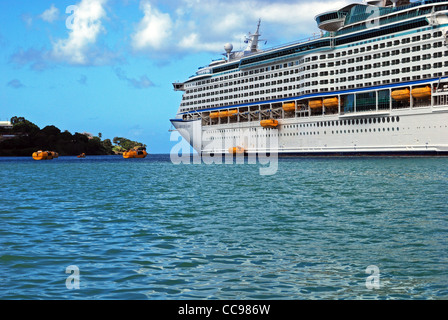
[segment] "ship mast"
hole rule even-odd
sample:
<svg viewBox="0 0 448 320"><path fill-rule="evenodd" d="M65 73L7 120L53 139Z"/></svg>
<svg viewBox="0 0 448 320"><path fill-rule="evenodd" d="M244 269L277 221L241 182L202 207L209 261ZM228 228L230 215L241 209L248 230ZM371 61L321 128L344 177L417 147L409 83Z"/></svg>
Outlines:
<svg viewBox="0 0 448 320"><path fill-rule="evenodd" d="M250 53L258 52L258 47L259 37L260 35L259 30L261 22L261 19L259 19L256 32L254 34L250 34L249 32L249 39L246 40L248 44L245 50L243 51L248 52L252 52Z"/></svg>

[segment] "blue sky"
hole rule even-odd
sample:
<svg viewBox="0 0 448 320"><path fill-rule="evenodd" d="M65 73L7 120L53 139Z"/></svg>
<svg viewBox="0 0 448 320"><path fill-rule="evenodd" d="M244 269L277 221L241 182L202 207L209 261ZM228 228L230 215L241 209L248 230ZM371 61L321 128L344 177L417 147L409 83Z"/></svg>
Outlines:
<svg viewBox="0 0 448 320"><path fill-rule="evenodd" d="M149 153L169 153L175 142L170 142L169 119L175 116L181 100L181 93L172 91L172 82L184 81L200 67L221 56L224 44L231 41L236 51L243 46L244 35L255 30L258 19L262 19L261 31L263 39L268 41L266 47L299 40L319 31L313 19L316 14L346 5L347 1L301 1L229 0L225 1L209 0L167 0L163 1L139 0L0 0L0 121L7 120L14 116L22 116L42 127L50 124L71 132L89 132L96 135L101 131L103 139L121 136L147 144Z"/></svg>

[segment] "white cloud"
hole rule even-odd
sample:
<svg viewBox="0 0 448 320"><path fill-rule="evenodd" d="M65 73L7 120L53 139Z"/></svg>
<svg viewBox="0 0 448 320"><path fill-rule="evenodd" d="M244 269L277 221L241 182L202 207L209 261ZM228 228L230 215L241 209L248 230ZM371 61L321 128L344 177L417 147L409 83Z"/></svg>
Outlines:
<svg viewBox="0 0 448 320"><path fill-rule="evenodd" d="M132 37L132 45L135 50L153 53L158 52L183 53L187 51L205 51L219 54L223 52L223 45L228 42L233 42L235 50L241 49L245 46L243 42L245 35L249 32L254 32L259 18L262 20L261 27L262 39L268 40L269 46L299 40L320 32L314 19L315 15L334 9L339 9L352 2L348 0L315 0L311 1L289 0L270 1L266 0L164 0L163 5L166 13L162 13L155 0L141 0L140 7L144 15Z"/></svg>
<svg viewBox="0 0 448 320"><path fill-rule="evenodd" d="M68 39L61 39L53 43L53 49L52 54L54 58L70 63L70 64L85 65L94 63L93 58L97 58L97 53L95 53L95 57L92 55L91 46L96 43L98 35L105 30L102 25L102 20L107 16L104 7L107 0L83 0L78 4L72 8L76 8L70 18L72 18L71 31L70 29Z"/></svg>
<svg viewBox="0 0 448 320"><path fill-rule="evenodd" d="M116 74L119 79L128 82L129 85L137 89L145 89L154 86L153 82L145 75L140 76L140 79L131 78L127 76L125 72L120 68L116 68L115 71Z"/></svg>
<svg viewBox="0 0 448 320"><path fill-rule="evenodd" d="M51 23L58 19L59 15L59 9L54 6L54 4L52 4L50 8L44 11L40 16L43 20Z"/></svg>
<svg viewBox="0 0 448 320"><path fill-rule="evenodd" d="M138 25L136 32L132 36L132 45L134 49L138 51L152 49L162 49L170 40L172 33L172 29L173 23L169 14L161 12L155 8L147 1L141 1L140 8L145 15Z"/></svg>
<svg viewBox="0 0 448 320"><path fill-rule="evenodd" d="M17 79L14 79L12 80L7 83L7 87L8 86L12 88L17 89L24 87L24 86L21 82L21 81Z"/></svg>
<svg viewBox="0 0 448 320"><path fill-rule="evenodd" d="M181 39L180 40L178 47L179 49L191 51L207 51L214 52L219 51L222 46L223 48L223 43L219 42L202 42L200 39L200 35L197 33L192 33L190 34L185 36Z"/></svg>

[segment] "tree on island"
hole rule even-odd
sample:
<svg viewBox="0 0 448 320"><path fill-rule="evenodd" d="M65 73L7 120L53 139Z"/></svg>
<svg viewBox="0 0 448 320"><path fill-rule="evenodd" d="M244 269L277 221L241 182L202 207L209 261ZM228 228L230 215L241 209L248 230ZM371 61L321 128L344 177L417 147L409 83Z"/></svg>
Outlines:
<svg viewBox="0 0 448 320"><path fill-rule="evenodd" d="M15 117L11 118L12 129L0 132L0 156L29 156L34 152L38 150L49 150L58 152L60 156L69 155L78 155L82 153L90 155L110 155L118 153L113 149L119 147L130 149L137 146L146 146L140 143L123 138L114 138L114 143L119 145L114 146L110 139L101 140L103 134L99 133L96 137L77 132L73 134L66 130L63 132L55 126L51 125L45 127L41 129L38 126L22 117ZM11 138L3 139L2 135L14 136Z"/></svg>
<svg viewBox="0 0 448 320"><path fill-rule="evenodd" d="M117 154L120 154L131 149L138 148L142 148L146 149L146 145L139 142L130 140L126 138L120 137L113 137L113 143L117 146L114 146L112 150Z"/></svg>

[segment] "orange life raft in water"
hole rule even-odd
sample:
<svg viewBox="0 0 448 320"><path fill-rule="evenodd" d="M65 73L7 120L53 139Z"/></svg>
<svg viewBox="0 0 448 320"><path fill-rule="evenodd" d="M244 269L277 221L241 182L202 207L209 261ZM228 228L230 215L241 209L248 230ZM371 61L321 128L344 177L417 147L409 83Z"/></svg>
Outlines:
<svg viewBox="0 0 448 320"><path fill-rule="evenodd" d="M44 151L40 150L38 151L33 153L32 156L34 160L50 160L54 158L58 158L58 153L53 151Z"/></svg>
<svg viewBox="0 0 448 320"><path fill-rule="evenodd" d="M127 159L130 158L144 158L148 155L147 154L146 150L137 150L133 149L135 150L130 150L126 152L123 153L123 157Z"/></svg>

